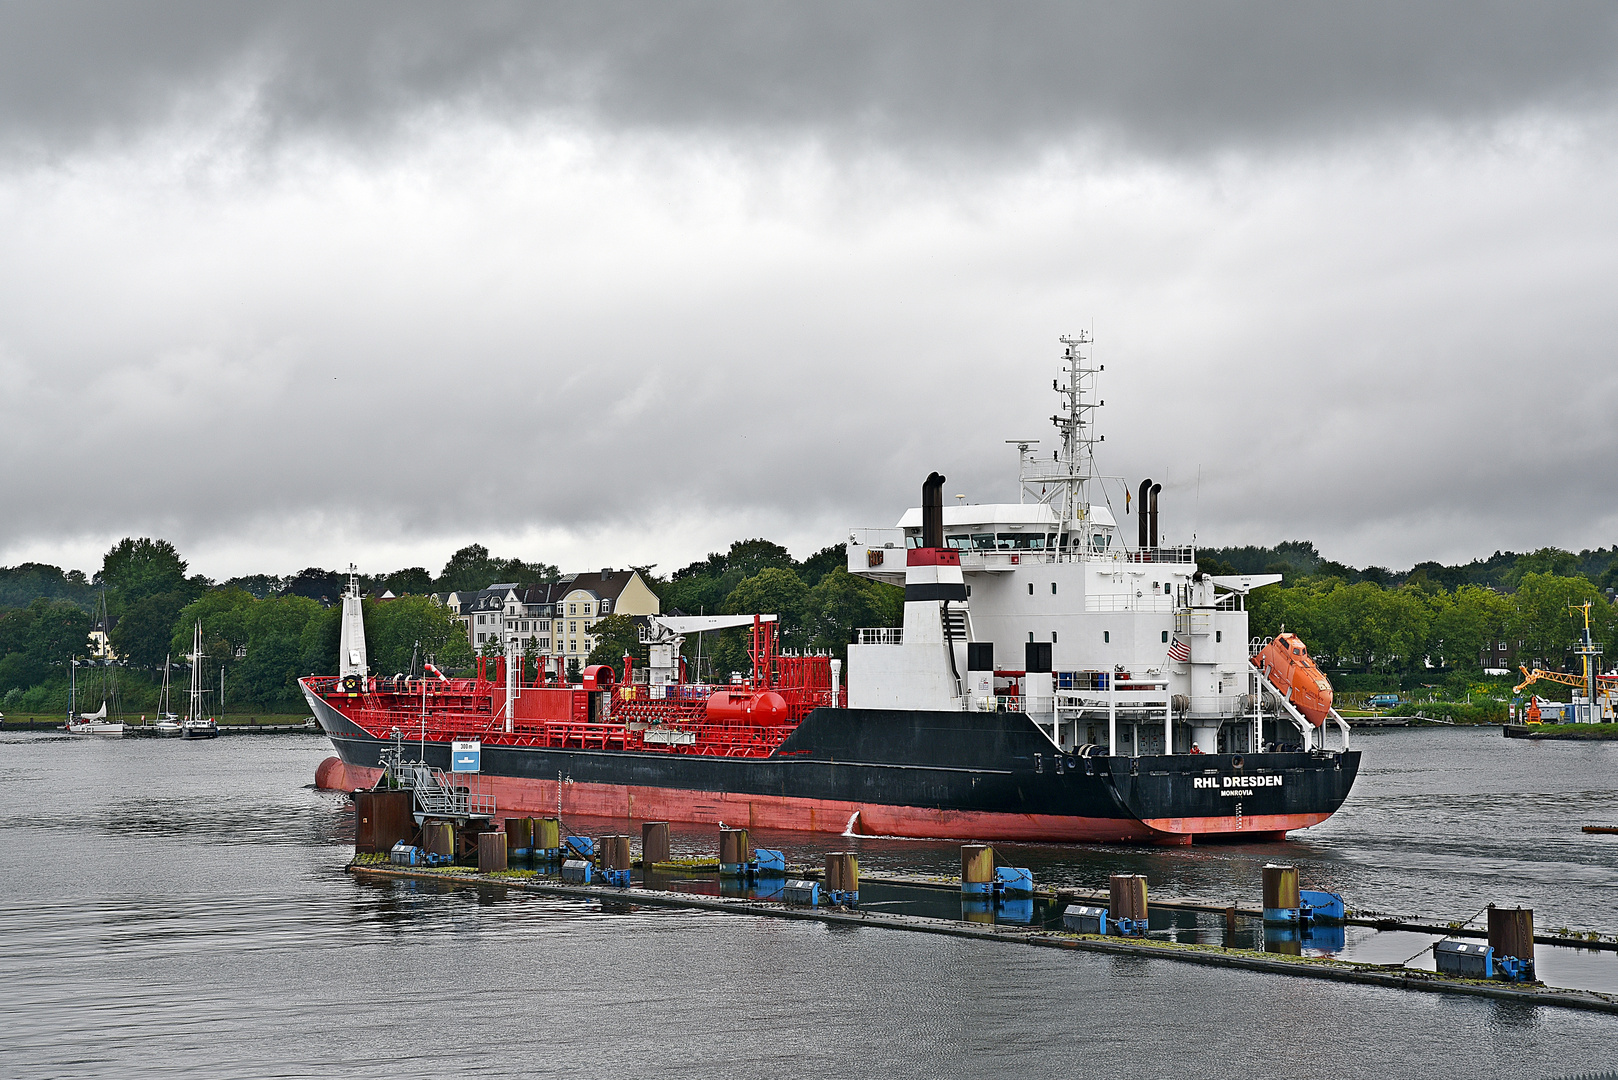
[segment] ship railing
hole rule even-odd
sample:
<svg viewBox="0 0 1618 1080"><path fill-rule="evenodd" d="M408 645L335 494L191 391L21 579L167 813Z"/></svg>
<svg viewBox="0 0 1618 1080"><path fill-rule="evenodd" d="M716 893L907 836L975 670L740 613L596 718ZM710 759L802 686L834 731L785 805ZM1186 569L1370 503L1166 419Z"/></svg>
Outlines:
<svg viewBox="0 0 1618 1080"><path fill-rule="evenodd" d="M860 645L903 645L903 627L898 627L858 628L856 643Z"/></svg>
<svg viewBox="0 0 1618 1080"><path fill-rule="evenodd" d="M1182 564L1195 562L1194 546L1188 545L1179 545L1140 549L1127 552L1128 561L1138 563L1175 563Z"/></svg>
<svg viewBox="0 0 1618 1080"><path fill-rule="evenodd" d="M1138 597L1133 593L1107 593L1103 594L1087 594L1085 598L1085 611L1089 613L1098 612L1143 612L1165 614L1172 614L1176 609L1174 597L1150 593Z"/></svg>

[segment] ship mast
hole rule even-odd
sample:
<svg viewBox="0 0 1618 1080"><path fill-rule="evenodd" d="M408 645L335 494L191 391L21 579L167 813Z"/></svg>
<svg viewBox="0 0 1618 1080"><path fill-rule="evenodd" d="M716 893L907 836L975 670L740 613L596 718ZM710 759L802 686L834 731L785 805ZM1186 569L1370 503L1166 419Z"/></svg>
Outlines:
<svg viewBox="0 0 1618 1080"><path fill-rule="evenodd" d="M1061 337L1066 378L1053 380L1053 389L1062 400L1063 411L1050 418L1060 434L1060 444L1047 461L1039 451L1030 450L1039 440L1016 440L1020 458L1021 501L1049 504L1057 518L1061 533L1073 528L1088 515L1088 482L1094 478L1094 447L1103 438L1096 433L1094 411L1102 404L1096 396L1097 376L1100 370L1085 350L1093 338L1086 332Z"/></svg>

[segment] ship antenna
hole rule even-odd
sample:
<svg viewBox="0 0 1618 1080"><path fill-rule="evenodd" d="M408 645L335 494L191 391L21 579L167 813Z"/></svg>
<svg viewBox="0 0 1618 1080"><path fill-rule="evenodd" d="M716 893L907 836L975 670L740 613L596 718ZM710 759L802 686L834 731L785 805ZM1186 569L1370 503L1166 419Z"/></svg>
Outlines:
<svg viewBox="0 0 1618 1080"><path fill-rule="evenodd" d="M1048 503L1056 513L1058 533L1069 531L1084 514L1088 503L1088 483L1095 478L1094 445L1101 440L1095 431L1094 411L1103 404L1096 396L1097 377L1102 368L1094 363L1085 348L1093 342L1091 332L1082 331L1061 337L1065 379L1053 380L1053 390L1062 401L1061 411L1050 417L1060 436L1059 448L1053 453L1051 461L1036 464L1027 451L1038 440L1007 440L1018 446L1023 465L1021 472L1021 502Z"/></svg>

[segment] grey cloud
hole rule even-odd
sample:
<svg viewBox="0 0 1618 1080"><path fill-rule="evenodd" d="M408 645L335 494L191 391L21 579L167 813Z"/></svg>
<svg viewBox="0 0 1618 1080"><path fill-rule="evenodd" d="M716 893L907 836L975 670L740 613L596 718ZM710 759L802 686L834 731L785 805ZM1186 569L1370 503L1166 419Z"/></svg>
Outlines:
<svg viewBox="0 0 1618 1080"><path fill-rule="evenodd" d="M10 4L0 11L0 126L14 146L53 146L143 129L220 94L248 93L265 134L314 128L345 135L384 133L423 110L459 105L510 117L552 111L613 127L746 135L755 132L926 150L1022 149L1079 131L1154 152L1193 152L1316 140L1407 122L1487 122L1527 110L1609 108L1618 71L1618 8L1607 4L1364 3L941 4L303 3L230 4L204 0L136 5Z"/></svg>

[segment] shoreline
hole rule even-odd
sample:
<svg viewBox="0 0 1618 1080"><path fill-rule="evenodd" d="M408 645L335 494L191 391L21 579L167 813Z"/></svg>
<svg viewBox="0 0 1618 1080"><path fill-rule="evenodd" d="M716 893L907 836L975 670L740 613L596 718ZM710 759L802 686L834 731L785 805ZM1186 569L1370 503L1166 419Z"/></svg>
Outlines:
<svg viewBox="0 0 1618 1080"><path fill-rule="evenodd" d="M1581 724L1537 725L1503 724L1503 736L1508 739L1586 741L1618 741L1618 725L1592 725Z"/></svg>

